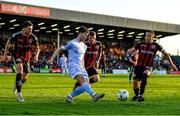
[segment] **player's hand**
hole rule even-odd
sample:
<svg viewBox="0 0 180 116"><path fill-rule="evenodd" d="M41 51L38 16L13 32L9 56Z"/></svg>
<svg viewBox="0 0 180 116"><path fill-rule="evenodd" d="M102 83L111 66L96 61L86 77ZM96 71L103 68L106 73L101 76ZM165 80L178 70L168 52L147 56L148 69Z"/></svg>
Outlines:
<svg viewBox="0 0 180 116"><path fill-rule="evenodd" d="M133 53L135 51L132 49L128 49L127 52L129 53Z"/></svg>
<svg viewBox="0 0 180 116"><path fill-rule="evenodd" d="M8 57L7 56L3 56L3 57L2 61L7 62L8 61Z"/></svg>
<svg viewBox="0 0 180 116"><path fill-rule="evenodd" d="M96 63L95 67L98 69L99 67L99 63Z"/></svg>
<svg viewBox="0 0 180 116"><path fill-rule="evenodd" d="M47 61L47 63L52 65L53 64L53 60L51 59Z"/></svg>
<svg viewBox="0 0 180 116"><path fill-rule="evenodd" d="M173 64L172 67L173 71L178 71L177 67Z"/></svg>

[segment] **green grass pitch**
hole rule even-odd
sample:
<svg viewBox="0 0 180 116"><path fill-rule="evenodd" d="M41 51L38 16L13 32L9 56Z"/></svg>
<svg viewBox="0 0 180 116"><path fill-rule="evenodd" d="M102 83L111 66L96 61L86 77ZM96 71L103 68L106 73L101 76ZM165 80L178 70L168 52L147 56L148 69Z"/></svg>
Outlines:
<svg viewBox="0 0 180 116"><path fill-rule="evenodd" d="M105 97L97 102L93 102L91 97L86 93L84 93L74 99L77 104L68 104L65 102L65 98L71 91L74 85L75 81L71 79L68 75L54 74L35 74L37 73L30 74L29 79L23 86L22 90L25 101L24 103L17 102L12 90L15 78L15 74L5 74L0 73L0 115L180 115L180 75L152 75L148 80L148 84L144 96L146 101L142 102L135 102L130 100L133 96L132 84L128 84L128 75L109 75L105 78L101 78L100 82L92 84L92 88L97 92L102 92L106 94ZM125 89L129 91L130 95L129 99L126 101L121 101L117 99L116 92L121 89Z"/></svg>

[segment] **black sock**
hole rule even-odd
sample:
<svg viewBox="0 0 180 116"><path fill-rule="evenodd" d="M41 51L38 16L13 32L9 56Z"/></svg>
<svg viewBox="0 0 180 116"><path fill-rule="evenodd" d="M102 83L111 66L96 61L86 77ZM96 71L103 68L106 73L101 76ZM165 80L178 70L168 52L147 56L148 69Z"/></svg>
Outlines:
<svg viewBox="0 0 180 116"><path fill-rule="evenodd" d="M22 75L23 74L19 73L16 75L16 84L17 92L21 92L21 87L22 83L21 79Z"/></svg>
<svg viewBox="0 0 180 116"><path fill-rule="evenodd" d="M129 81L130 79L131 81L132 73L130 73L129 77Z"/></svg>
<svg viewBox="0 0 180 116"><path fill-rule="evenodd" d="M26 80L22 80L22 84L26 82Z"/></svg>
<svg viewBox="0 0 180 116"><path fill-rule="evenodd" d="M73 90L74 90L78 87L82 85L77 81L74 86Z"/></svg>
<svg viewBox="0 0 180 116"><path fill-rule="evenodd" d="M134 89L134 92L137 97L139 94L139 88L135 88L137 89Z"/></svg>
<svg viewBox="0 0 180 116"><path fill-rule="evenodd" d="M145 91L145 89L147 82L147 77L144 73L141 83L140 88L140 95L143 95Z"/></svg>
<svg viewBox="0 0 180 116"><path fill-rule="evenodd" d="M92 83L94 83L95 82L93 78L90 78L89 82Z"/></svg>

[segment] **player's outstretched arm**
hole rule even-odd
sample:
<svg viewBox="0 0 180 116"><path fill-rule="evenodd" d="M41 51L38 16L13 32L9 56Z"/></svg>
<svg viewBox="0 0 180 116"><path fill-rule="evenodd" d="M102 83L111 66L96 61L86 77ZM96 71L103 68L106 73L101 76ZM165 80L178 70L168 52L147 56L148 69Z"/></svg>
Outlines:
<svg viewBox="0 0 180 116"><path fill-rule="evenodd" d="M59 47L61 48L57 48L54 52L52 56L48 62L48 63L52 64L54 60L54 59L58 54L64 50L63 47Z"/></svg>
<svg viewBox="0 0 180 116"><path fill-rule="evenodd" d="M166 59L168 60L171 65L173 70L176 71L178 71L177 67L175 66L170 56L167 52L162 53L164 54Z"/></svg>
<svg viewBox="0 0 180 116"><path fill-rule="evenodd" d="M37 62L38 60L39 55L40 51L39 47L39 43L37 43L36 49L36 53L33 60L35 61L33 62Z"/></svg>
<svg viewBox="0 0 180 116"><path fill-rule="evenodd" d="M7 59L7 54L10 47L10 40L8 40L6 44L4 53L3 60L6 61Z"/></svg>

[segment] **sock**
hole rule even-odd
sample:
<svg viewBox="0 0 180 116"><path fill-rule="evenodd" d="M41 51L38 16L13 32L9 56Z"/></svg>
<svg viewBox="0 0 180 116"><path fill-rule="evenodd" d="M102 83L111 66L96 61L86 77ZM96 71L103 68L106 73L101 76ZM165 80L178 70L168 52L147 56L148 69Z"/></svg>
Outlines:
<svg viewBox="0 0 180 116"><path fill-rule="evenodd" d="M139 88L135 88L137 89L134 89L134 92L137 97L139 94Z"/></svg>
<svg viewBox="0 0 180 116"><path fill-rule="evenodd" d="M143 76L140 87L140 95L143 95L145 91L145 89L147 82L147 77L144 73Z"/></svg>
<svg viewBox="0 0 180 116"><path fill-rule="evenodd" d="M88 93L90 94L88 95L94 96L95 94L95 93L91 87L87 82L85 82L82 84L82 88Z"/></svg>
<svg viewBox="0 0 180 116"><path fill-rule="evenodd" d="M22 96L22 93L20 92L16 93L19 95L17 96Z"/></svg>
<svg viewBox="0 0 180 116"><path fill-rule="evenodd" d="M130 73L129 77L129 81L130 79L131 81L132 73Z"/></svg>
<svg viewBox="0 0 180 116"><path fill-rule="evenodd" d="M92 83L94 83L95 82L93 78L90 78L89 82Z"/></svg>
<svg viewBox="0 0 180 116"><path fill-rule="evenodd" d="M82 86L79 86L75 88L70 95L72 97L78 96L80 94L84 92L84 88L83 90Z"/></svg>
<svg viewBox="0 0 180 116"><path fill-rule="evenodd" d="M23 74L19 73L16 75L16 84L17 92L21 92L21 87L22 83L21 79L22 75Z"/></svg>
<svg viewBox="0 0 180 116"><path fill-rule="evenodd" d="M26 82L26 80L22 80L22 84Z"/></svg>
<svg viewBox="0 0 180 116"><path fill-rule="evenodd" d="M79 83L77 82L79 81L77 81L74 86L73 90L74 90L78 87L82 85Z"/></svg>

